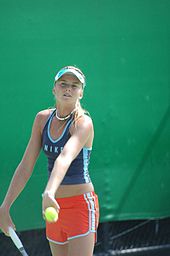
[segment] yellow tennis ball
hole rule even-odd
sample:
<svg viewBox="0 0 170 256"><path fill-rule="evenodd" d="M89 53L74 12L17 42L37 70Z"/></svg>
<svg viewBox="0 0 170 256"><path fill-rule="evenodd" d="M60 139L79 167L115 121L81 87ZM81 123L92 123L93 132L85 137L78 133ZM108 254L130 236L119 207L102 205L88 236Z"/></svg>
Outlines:
<svg viewBox="0 0 170 256"><path fill-rule="evenodd" d="M46 220L49 222L56 222L58 219L58 214L55 208L53 207L48 207L47 209L46 207L45 214L44 212Z"/></svg>

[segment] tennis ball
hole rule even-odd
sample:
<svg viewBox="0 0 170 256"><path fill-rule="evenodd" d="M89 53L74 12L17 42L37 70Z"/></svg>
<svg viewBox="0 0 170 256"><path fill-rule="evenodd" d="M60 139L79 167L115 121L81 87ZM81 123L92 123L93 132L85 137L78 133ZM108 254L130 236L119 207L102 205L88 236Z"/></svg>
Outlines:
<svg viewBox="0 0 170 256"><path fill-rule="evenodd" d="M46 220L49 222L56 222L58 219L58 214L55 208L53 207L48 207L47 209L46 207L45 214L44 212Z"/></svg>

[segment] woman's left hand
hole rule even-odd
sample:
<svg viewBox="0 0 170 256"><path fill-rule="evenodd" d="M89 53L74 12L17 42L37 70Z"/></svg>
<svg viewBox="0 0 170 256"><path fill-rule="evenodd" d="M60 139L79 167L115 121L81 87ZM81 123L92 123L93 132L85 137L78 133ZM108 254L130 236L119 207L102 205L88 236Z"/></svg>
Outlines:
<svg viewBox="0 0 170 256"><path fill-rule="evenodd" d="M55 198L53 195L47 192L46 191L43 195L42 204L42 213L44 220L45 218L45 214L44 216L45 210L49 207L54 207L59 214L60 207Z"/></svg>

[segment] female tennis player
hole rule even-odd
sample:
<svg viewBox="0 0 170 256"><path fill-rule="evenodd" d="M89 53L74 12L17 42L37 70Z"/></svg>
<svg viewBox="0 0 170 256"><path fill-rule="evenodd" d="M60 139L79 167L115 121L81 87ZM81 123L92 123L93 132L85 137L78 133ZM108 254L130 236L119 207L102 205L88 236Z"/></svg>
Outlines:
<svg viewBox="0 0 170 256"><path fill-rule="evenodd" d="M92 256L95 242L99 216L98 199L91 181L88 170L94 135L93 123L92 120L82 108L80 102L82 98L85 85L85 77L81 70L73 66L68 66L63 68L56 74L53 90L56 101L56 107L53 109L47 109L39 112L35 118L30 139L27 147L22 159L15 172L6 195L0 209L0 227L7 236L9 226L16 228L10 216L10 208L25 186L33 171L37 159L41 149L42 149L47 157L49 178L43 194L42 205L42 212L43 216L46 208L51 206L55 208L59 215L58 221L53 223L46 222L46 233L53 256Z"/></svg>

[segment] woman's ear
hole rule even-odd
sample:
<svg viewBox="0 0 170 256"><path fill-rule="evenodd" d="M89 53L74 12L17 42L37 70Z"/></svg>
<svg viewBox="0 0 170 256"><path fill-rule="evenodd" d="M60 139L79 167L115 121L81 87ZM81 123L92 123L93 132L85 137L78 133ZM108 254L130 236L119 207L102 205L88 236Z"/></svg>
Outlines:
<svg viewBox="0 0 170 256"><path fill-rule="evenodd" d="M83 90L80 94L79 99L82 99L83 97Z"/></svg>

